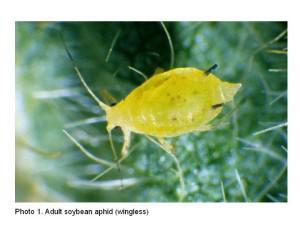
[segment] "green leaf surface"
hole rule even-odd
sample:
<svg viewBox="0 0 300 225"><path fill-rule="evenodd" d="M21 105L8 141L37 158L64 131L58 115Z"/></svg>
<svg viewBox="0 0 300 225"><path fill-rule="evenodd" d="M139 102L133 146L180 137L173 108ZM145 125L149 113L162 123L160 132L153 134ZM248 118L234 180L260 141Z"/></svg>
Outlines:
<svg viewBox="0 0 300 225"><path fill-rule="evenodd" d="M274 201L287 202L287 22L168 22L164 23L174 48L174 59L171 58L170 41L161 22L83 22L61 23L16 22L16 201L46 201L113 202L117 201L136 202L214 202ZM151 78L157 68L168 69L174 60L174 67L194 67L205 70L215 63L219 65L215 74L223 80L242 83L242 87L234 101L226 106L221 115L213 122L221 125L215 129L200 133L192 133L168 140L176 147L176 156L181 166L186 187L186 196L182 199L179 179L174 161L169 155L142 135L133 134L129 157L121 161L121 171L124 184L123 189L119 189L121 176L115 166L95 181L90 181L110 167L94 161L81 152L78 148L62 131L64 129L91 154L109 162L114 162L109 144L104 113L84 89L74 71L59 34L61 32L85 80L96 95L102 100L101 91L106 90L119 101L144 81L144 77L127 67L131 66ZM113 138L116 149L120 149L123 141L122 132L117 129L113 131Z"/></svg>

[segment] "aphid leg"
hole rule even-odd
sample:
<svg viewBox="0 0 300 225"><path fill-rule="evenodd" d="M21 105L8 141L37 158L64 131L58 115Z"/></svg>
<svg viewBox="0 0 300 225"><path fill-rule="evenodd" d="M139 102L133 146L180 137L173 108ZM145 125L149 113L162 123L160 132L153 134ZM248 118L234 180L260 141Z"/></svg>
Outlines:
<svg viewBox="0 0 300 225"><path fill-rule="evenodd" d="M149 140L157 145L167 153L171 156L175 163L177 168L177 171L180 183L181 191L179 194L180 201L182 201L187 193L186 190L183 174L180 164L177 158L172 152L169 148L169 146L163 144L157 141L151 137L147 135L145 135Z"/></svg>
<svg viewBox="0 0 300 225"><path fill-rule="evenodd" d="M80 81L86 90L95 101L96 101L100 108L104 110L105 111L110 107L104 103L100 100L99 99L93 92L89 87L83 78L83 77L75 62L75 61L65 41L61 32L59 32L60 36L67 54L69 58L72 63L74 69L76 73L80 80Z"/></svg>
<svg viewBox="0 0 300 225"><path fill-rule="evenodd" d="M104 171L99 174L92 179L91 181L94 181L100 178L109 172L117 166L115 165L113 165L111 166ZM121 159L119 161L120 164L134 151L141 145L141 142L140 142L136 144L131 148L131 149L126 156L121 157Z"/></svg>
<svg viewBox="0 0 300 225"><path fill-rule="evenodd" d="M207 76L214 70L219 66L216 64L215 64L212 66L203 73Z"/></svg>
<svg viewBox="0 0 300 225"><path fill-rule="evenodd" d="M95 156L84 148L70 133L65 130L62 130L65 135L72 141L85 156L97 163L108 166L114 166L114 163L108 161Z"/></svg>
<svg viewBox="0 0 300 225"><path fill-rule="evenodd" d="M174 154L175 156L176 152L176 148L171 144L166 141L166 140L162 138L158 138L159 143L164 146L165 146L166 150L167 148L169 152L170 150L170 153Z"/></svg>
<svg viewBox="0 0 300 225"><path fill-rule="evenodd" d="M123 177L121 172L120 165L118 158L113 142L111 132L111 128L109 127L107 127L107 129L109 136L109 141L113 154L114 159L117 165L117 167L119 171L121 179L121 189L123 186Z"/></svg>
<svg viewBox="0 0 300 225"><path fill-rule="evenodd" d="M124 137L124 141L121 152L122 158L127 156L130 143L130 131L126 129L121 128L123 129L122 130Z"/></svg>

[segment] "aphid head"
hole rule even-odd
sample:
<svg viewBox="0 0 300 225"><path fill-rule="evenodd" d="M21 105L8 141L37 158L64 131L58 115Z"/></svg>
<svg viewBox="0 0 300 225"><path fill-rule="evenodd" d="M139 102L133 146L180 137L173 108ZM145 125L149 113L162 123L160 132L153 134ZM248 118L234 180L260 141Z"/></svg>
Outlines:
<svg viewBox="0 0 300 225"><path fill-rule="evenodd" d="M109 132L115 128L116 127L122 127L123 125L123 119L122 121L123 116L122 111L120 105L122 104L118 103L105 109L106 115L107 124L107 128L108 132Z"/></svg>
<svg viewBox="0 0 300 225"><path fill-rule="evenodd" d="M122 157L126 155L129 147L130 137L130 131L126 126L126 118L126 114L124 118L124 116L122 108L122 101L117 104L105 110L106 111L107 125L107 129L109 136L109 140L114 156L115 160L117 160L117 154L113 143L112 136L112 130L116 127L120 127L124 135L124 141L121 153L122 153Z"/></svg>

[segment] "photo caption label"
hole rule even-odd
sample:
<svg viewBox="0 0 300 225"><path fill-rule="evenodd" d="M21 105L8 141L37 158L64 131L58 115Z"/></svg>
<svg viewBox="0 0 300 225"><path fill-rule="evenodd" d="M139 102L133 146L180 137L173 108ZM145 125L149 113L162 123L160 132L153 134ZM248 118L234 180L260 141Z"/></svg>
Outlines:
<svg viewBox="0 0 300 225"><path fill-rule="evenodd" d="M19 208L15 208L15 215L54 215L52 216L57 215L76 216L85 215L106 216L148 216L149 214L149 209L125 208L111 208L93 209L89 209L75 208L71 209L61 208L38 208L34 209L30 208L23 208L17 207Z"/></svg>

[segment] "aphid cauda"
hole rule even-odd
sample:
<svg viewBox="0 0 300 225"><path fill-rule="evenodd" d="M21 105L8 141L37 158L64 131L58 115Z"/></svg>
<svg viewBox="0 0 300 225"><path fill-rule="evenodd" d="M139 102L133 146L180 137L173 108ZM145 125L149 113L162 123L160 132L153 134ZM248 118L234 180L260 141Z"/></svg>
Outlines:
<svg viewBox="0 0 300 225"><path fill-rule="evenodd" d="M118 158L114 147L111 135L112 130L116 127L120 127L124 135L124 140L121 152L123 157L127 155L130 143L130 137L131 133L143 134L151 140L160 146L172 156L176 163L182 188L184 190L184 184L183 177L178 160L172 152L172 146L166 142L163 138L178 136L187 133L205 131L212 128L210 123L222 110L224 104L231 101L241 86L241 83L231 83L222 81L215 75L211 73L217 66L216 64L207 70L202 70L189 67L181 68L177 68L155 74L150 78L130 92L127 97L112 106L107 105L96 97L84 80L67 47L65 46L68 55L72 62L77 75L87 91L104 111L106 115L108 134L114 157L119 165Z"/></svg>

